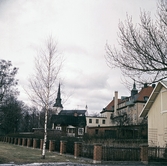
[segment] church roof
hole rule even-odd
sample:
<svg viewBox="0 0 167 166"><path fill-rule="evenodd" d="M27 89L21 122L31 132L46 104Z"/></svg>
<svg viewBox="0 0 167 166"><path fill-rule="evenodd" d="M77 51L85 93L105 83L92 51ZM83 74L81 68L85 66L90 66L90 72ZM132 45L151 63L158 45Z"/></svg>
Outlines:
<svg viewBox="0 0 167 166"><path fill-rule="evenodd" d="M86 125L86 117L84 116L76 116L68 115L70 116L64 115L52 115L51 120L51 122L55 124L55 125L59 125L58 124L62 126L66 126L71 125L75 127L85 127Z"/></svg>
<svg viewBox="0 0 167 166"><path fill-rule="evenodd" d="M72 115L73 116L76 112L78 116L85 116L86 110L61 110L59 114L60 115Z"/></svg>

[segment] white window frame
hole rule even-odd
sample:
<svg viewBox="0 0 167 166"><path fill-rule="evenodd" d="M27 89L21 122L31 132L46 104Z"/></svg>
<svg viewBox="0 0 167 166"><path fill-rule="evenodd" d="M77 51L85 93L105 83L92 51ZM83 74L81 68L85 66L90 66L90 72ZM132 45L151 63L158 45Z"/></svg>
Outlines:
<svg viewBox="0 0 167 166"><path fill-rule="evenodd" d="M163 99L162 94L165 92L167 92L167 90L161 90L161 114L166 113L167 113L167 110L163 110Z"/></svg>
<svg viewBox="0 0 167 166"><path fill-rule="evenodd" d="M84 128L78 128L78 135L84 135Z"/></svg>
<svg viewBox="0 0 167 166"><path fill-rule="evenodd" d="M62 127L60 126L56 126L56 130L57 130L61 131L62 129Z"/></svg>

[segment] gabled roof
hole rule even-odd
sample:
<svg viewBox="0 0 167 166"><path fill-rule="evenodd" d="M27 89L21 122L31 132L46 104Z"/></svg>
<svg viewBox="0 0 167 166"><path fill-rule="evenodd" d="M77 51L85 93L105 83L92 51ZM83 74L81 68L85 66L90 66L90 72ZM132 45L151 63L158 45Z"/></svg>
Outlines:
<svg viewBox="0 0 167 166"><path fill-rule="evenodd" d="M103 110L101 113L105 112L109 112L110 110L110 112L114 111L114 98ZM118 99L118 104L123 100L119 99Z"/></svg>
<svg viewBox="0 0 167 166"><path fill-rule="evenodd" d="M143 87L140 92L136 95L135 101L140 101L143 102L141 101L145 102L144 96L145 97L149 97L151 94L153 90L153 87L151 86L146 86L148 87Z"/></svg>
<svg viewBox="0 0 167 166"><path fill-rule="evenodd" d="M73 116L69 115L70 116L64 115L52 115L51 119L51 123L54 123L55 125L59 125L58 124L62 126L67 126L71 125L75 127L85 127L86 125L86 117L84 116L75 116L77 117Z"/></svg>
<svg viewBox="0 0 167 166"><path fill-rule="evenodd" d="M83 115L81 116L85 116L86 110L61 110L59 114L60 115L72 115L72 116L76 113L79 115L77 116Z"/></svg>
<svg viewBox="0 0 167 166"><path fill-rule="evenodd" d="M132 100L131 97L132 96L121 98L123 99L118 99L118 105L122 103L124 103L130 100L131 100L133 101L133 104L138 102L142 102L145 103L146 101L145 97L149 97L152 91L153 91L153 87L151 86L145 86L147 87L143 87L140 91L140 92L134 95L134 99ZM103 109L101 113L108 112L114 112L114 99L104 108Z"/></svg>
<svg viewBox="0 0 167 166"><path fill-rule="evenodd" d="M167 81L160 81L154 89L151 94L144 107L139 116L142 117L146 117L152 105L156 99L156 98L163 86L167 89Z"/></svg>

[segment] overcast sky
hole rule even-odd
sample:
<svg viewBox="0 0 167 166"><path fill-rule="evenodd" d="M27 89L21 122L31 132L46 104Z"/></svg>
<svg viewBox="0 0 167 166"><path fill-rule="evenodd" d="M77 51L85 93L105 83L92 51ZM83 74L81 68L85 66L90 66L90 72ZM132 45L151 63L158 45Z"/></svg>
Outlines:
<svg viewBox="0 0 167 166"><path fill-rule="evenodd" d="M0 58L3 59L12 61L13 66L20 68L17 76L19 80L20 99L27 103L28 99L22 88L27 82L27 78L31 75L36 51L45 41L48 36L52 35L58 44L58 49L63 55L65 60L62 75L63 91L71 97L64 103L64 109L84 109L87 104L89 113L99 112L113 99L114 91L118 91L119 97L124 96L129 96L130 94L129 90L123 85L121 80L122 76L119 70L111 70L107 65L104 57L105 53L105 45L107 41L111 45L117 45L118 24L120 20L123 21L126 19L126 14L132 15L134 23L139 22L139 16L141 10L151 11L155 15L157 0L0 0Z"/></svg>

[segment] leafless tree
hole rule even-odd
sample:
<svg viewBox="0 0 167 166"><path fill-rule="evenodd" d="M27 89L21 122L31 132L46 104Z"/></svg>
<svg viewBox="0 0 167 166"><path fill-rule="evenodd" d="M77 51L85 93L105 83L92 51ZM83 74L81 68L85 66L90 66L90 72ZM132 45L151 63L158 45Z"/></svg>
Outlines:
<svg viewBox="0 0 167 166"><path fill-rule="evenodd" d="M157 13L154 20L151 16L149 12L142 11L140 17L140 23L136 25L133 24L132 17L128 16L125 23L121 22L119 24L118 42L119 46L117 47L111 47L107 42L106 47L106 59L108 64L111 68L116 67L120 68L124 76L132 79L139 83L155 83L166 78L167 78L167 1L161 0L157 6Z"/></svg>
<svg viewBox="0 0 167 166"><path fill-rule="evenodd" d="M27 90L26 91L33 102L38 105L42 107L41 108L45 110L45 114L44 131L44 140L42 153L42 157L44 160L45 156L46 147L47 135L47 126L48 112L50 107L53 102L53 99L55 96L57 88L57 82L58 76L62 67L63 59L62 61L62 56L58 53L57 49L57 45L54 41L52 37L50 37L47 41L45 48L40 49L38 56L35 59L35 66L34 73L29 80L29 89Z"/></svg>
<svg viewBox="0 0 167 166"><path fill-rule="evenodd" d="M113 120L113 123L114 121L117 126L122 126L129 125L130 121L130 119L127 114L126 112L120 113L120 111L117 115L112 117L111 120Z"/></svg>

